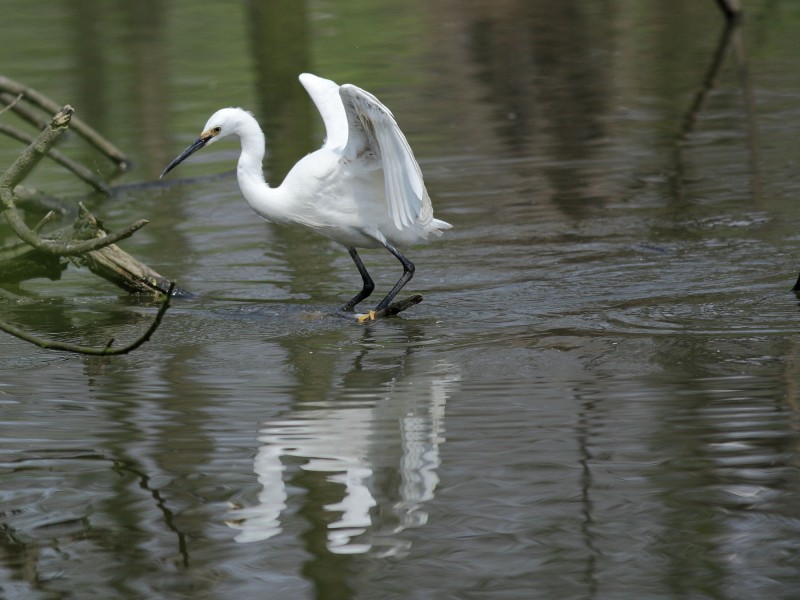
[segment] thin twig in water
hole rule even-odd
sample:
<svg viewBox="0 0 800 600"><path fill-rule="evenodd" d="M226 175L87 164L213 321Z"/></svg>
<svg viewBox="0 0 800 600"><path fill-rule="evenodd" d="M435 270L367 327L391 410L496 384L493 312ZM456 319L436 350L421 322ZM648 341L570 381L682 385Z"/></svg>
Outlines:
<svg viewBox="0 0 800 600"><path fill-rule="evenodd" d="M175 282L171 282L169 289L150 327L138 338L128 345L117 348L112 348L113 338L103 347L92 347L40 338L4 321L0 320L0 329L23 340L45 349L55 350L95 356L109 356L126 354L136 349L149 340L162 321L164 315L170 306L170 302L175 286Z"/></svg>
<svg viewBox="0 0 800 600"><path fill-rule="evenodd" d="M18 102L22 99L24 95L23 93L19 93L16 97L7 104L4 108L0 109L0 115L16 106Z"/></svg>

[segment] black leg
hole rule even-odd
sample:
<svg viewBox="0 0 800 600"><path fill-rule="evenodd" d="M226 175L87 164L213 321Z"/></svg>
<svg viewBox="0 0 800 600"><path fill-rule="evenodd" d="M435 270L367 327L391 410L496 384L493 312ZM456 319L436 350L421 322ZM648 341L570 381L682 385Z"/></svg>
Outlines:
<svg viewBox="0 0 800 600"><path fill-rule="evenodd" d="M402 263L404 271L403 274L389 293L376 307L374 311L379 311L385 309L408 281L413 277L415 269L414 264L410 261L388 242L382 242L385 247Z"/></svg>
<svg viewBox="0 0 800 600"><path fill-rule="evenodd" d="M363 283L363 289L345 304L341 308L342 311L351 311L360 302L369 296L374 290L374 283L367 271L356 250L354 247L350 247L348 250L361 275Z"/></svg>

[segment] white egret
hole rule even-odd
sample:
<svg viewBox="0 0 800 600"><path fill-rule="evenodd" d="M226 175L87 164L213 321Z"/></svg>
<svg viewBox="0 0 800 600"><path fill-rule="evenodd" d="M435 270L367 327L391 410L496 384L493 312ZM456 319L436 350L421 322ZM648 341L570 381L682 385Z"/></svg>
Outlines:
<svg viewBox="0 0 800 600"><path fill-rule="evenodd" d="M241 147L237 175L240 190L252 209L264 219L274 222L299 224L324 235L346 247L362 278L363 288L340 309L348 312L373 292L374 283L355 248L384 247L402 263L404 273L387 295L375 308L375 312L385 309L414 274L415 266L398 250L398 246L414 243L451 227L449 223L434 218L430 199L425 187L420 168L407 141L390 111L373 95L353 85L341 85L305 72L298 77L322 116L327 134L323 147L299 160L278 187L270 187L265 180L262 168L265 146L264 134L252 114L240 108L224 108L213 114L197 140L166 167L161 178L196 151L226 137L239 136Z"/></svg>

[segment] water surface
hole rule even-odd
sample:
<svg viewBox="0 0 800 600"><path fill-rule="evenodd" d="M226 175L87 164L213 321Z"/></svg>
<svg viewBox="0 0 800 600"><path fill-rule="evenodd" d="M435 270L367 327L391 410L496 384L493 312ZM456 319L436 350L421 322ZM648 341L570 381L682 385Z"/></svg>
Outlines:
<svg viewBox="0 0 800 600"><path fill-rule="evenodd" d="M798 300L791 291L799 266L798 7L791 1L749 2L745 24L726 37L715 3L567 2L353 2L235 3L148 2L133 8L90 2L6 3L5 73L72 105L134 159L132 171L115 177L112 198L93 197L55 166L42 165L30 183L88 204L115 227L145 216L151 223L122 246L197 296L176 301L152 341L133 354L109 360L45 352L7 336L0 337L0 595L10 598L756 598L796 598L800 592ZM241 105L255 112L268 135L267 177L277 185L293 162L322 143L322 126L296 77L302 70L360 84L391 106L420 160L438 217L455 224L443 239L407 250L418 271L408 288L426 299L401 317L360 326L328 314L361 285L346 251L311 234L262 222L250 211L235 188L235 145L214 145L159 184L156 176L221 105ZM0 297L3 318L49 337L94 344L131 339L148 326L156 308L70 266L61 281L31 280ZM382 292L399 276L399 265L387 253L362 253ZM110 177L112 168L73 137L62 148ZM4 142L0 155L7 164L19 149Z"/></svg>

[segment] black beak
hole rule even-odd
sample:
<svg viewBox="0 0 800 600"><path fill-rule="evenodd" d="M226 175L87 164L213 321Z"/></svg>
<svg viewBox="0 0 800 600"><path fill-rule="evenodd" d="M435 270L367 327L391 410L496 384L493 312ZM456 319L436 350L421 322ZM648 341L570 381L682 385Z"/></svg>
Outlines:
<svg viewBox="0 0 800 600"><path fill-rule="evenodd" d="M187 158L198 150L203 148L211 138L210 136L201 137L185 150L167 166L160 176L162 179L166 174L177 166Z"/></svg>

